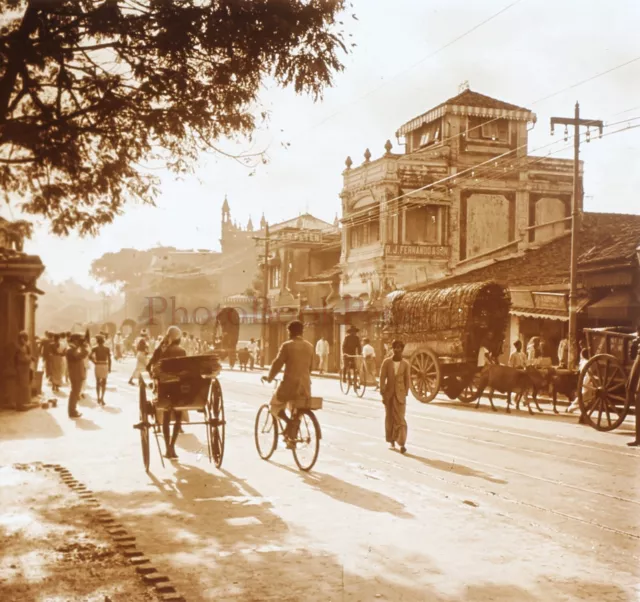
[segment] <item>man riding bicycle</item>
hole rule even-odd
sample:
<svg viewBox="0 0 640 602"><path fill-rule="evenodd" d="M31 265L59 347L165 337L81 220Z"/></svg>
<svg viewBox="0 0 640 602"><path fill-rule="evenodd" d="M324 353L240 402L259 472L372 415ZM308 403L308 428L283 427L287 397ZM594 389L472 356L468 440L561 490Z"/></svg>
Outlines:
<svg viewBox="0 0 640 602"><path fill-rule="evenodd" d="M359 329L354 326L351 326L348 331L347 335L343 341L342 347L343 359L343 371L342 376L343 382L347 383L347 375L350 369L356 370L357 368L356 358L354 356L362 355L362 348L360 340L357 334Z"/></svg>
<svg viewBox="0 0 640 602"><path fill-rule="evenodd" d="M270 412L276 418L282 419L287 425L284 435L285 439L295 437L297 427L287 415L285 411L288 402L300 399L311 399L311 375L314 359L314 347L302 337L304 327L301 321L295 320L288 324L289 340L281 345L278 355L271 366L268 376L261 379L271 383L284 366L284 376L273 396L270 403ZM291 443L287 441L287 447L291 447Z"/></svg>

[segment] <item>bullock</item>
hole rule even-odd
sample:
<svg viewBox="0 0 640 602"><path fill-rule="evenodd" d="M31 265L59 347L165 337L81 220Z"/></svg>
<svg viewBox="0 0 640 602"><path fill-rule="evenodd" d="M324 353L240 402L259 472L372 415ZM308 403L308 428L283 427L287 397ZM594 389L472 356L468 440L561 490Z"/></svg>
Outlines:
<svg viewBox="0 0 640 602"><path fill-rule="evenodd" d="M519 410L520 402L523 394L530 414L533 414L527 394L530 389L533 394L533 400L539 412L543 412L537 401L537 392L546 386L547 380L541 372L531 367L522 370L498 364L489 364L481 371L478 382L478 396L476 404L477 409L484 390L489 387L489 394L488 398L493 411L497 411L493 403L492 397L495 390L507 394L507 413L511 413L511 394L516 392L516 410Z"/></svg>
<svg viewBox="0 0 640 602"><path fill-rule="evenodd" d="M550 392L552 397L554 413L558 414L557 406L557 395L561 394L567 397L569 402L573 402L577 397L578 381L579 373L566 370L558 370L551 368L548 373L548 377L550 386Z"/></svg>

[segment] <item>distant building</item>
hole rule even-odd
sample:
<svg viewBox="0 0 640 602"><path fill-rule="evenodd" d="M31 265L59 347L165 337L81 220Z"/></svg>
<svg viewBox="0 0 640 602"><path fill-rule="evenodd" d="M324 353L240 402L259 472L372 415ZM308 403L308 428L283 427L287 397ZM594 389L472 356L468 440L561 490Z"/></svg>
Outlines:
<svg viewBox="0 0 640 602"><path fill-rule="evenodd" d="M171 324L177 324L192 334L210 339L213 335L216 311L225 304L225 298L235 294L245 295L251 291L257 272L258 252L255 238L264 234L264 229L255 231L250 218L245 228L232 220L229 202L226 197L222 203L220 251L204 249L192 250L164 249L152 250L148 269L136 283L129 283L125 289L125 308L117 317L123 320L132 319L139 323L139 328L148 327L155 334L160 334ZM264 215L261 220L261 228L265 226Z"/></svg>

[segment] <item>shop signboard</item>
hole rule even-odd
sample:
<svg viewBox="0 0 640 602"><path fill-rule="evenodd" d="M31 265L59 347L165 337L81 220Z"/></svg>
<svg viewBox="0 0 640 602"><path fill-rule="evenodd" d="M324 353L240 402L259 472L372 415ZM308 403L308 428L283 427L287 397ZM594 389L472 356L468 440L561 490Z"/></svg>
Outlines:
<svg viewBox="0 0 640 602"><path fill-rule="evenodd" d="M391 256L419 258L447 259L449 256L449 247L445 246L437 245L407 244L385 244L385 256Z"/></svg>

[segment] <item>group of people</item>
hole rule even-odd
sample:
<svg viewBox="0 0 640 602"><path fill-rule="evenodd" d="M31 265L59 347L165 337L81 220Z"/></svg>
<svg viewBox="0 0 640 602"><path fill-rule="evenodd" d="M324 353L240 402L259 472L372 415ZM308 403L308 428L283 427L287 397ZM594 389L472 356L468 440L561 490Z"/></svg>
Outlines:
<svg viewBox="0 0 640 602"><path fill-rule="evenodd" d="M237 353L237 357L241 371L253 370L257 362L259 361L260 347L259 343L253 338L251 338L248 344L240 349ZM233 368L231 361L232 354L229 354L231 368Z"/></svg>
<svg viewBox="0 0 640 602"><path fill-rule="evenodd" d="M77 410L78 401L85 396L88 368L92 363L95 367L97 401L101 405L106 405L104 400L108 375L111 370L111 349L106 345L107 337L106 333L101 333L92 339L88 332L84 334L67 332L59 333L46 332L42 339L36 338L35 345L36 353L33 358L30 351L27 332L19 334L19 347L24 366L28 365L32 375L37 369L41 358L44 376L53 393L60 393L63 386L69 385L68 414L70 418L78 418L82 415ZM28 395L24 390L24 400L31 398L31 387L29 383Z"/></svg>
<svg viewBox="0 0 640 602"><path fill-rule="evenodd" d="M358 372L362 380L366 379L368 384L376 384L376 352L369 338L365 337L361 340L358 335L359 329L352 325L348 330L342 344L342 354L343 358L341 374L341 378L346 382L348 371L355 368ZM329 370L330 344L323 334L316 343L315 351L318 373L322 375Z"/></svg>
<svg viewBox="0 0 640 602"><path fill-rule="evenodd" d="M284 368L284 375L270 402L271 413L275 417L281 419L288 425L284 434L289 446L297 428L285 411L287 402L293 399L311 398L311 374L313 370L315 357L319 357L319 366L327 366L322 363L324 352L328 347L323 336L319 341L315 348L303 338L304 327L301 321L295 320L288 325L289 339L280 348L278 355L271 366L269 373L265 380L270 383ZM385 411L385 437L391 448L395 449L397 444L401 453L405 454L407 437L406 401L410 385L410 364L403 358L404 342L395 339L391 346L391 354L383 360L379 374L379 388ZM357 359L352 356L363 356L364 361L374 361L372 373L375 369L375 352L368 339L361 341L357 335L358 329L351 327L343 342L342 349L345 359Z"/></svg>

